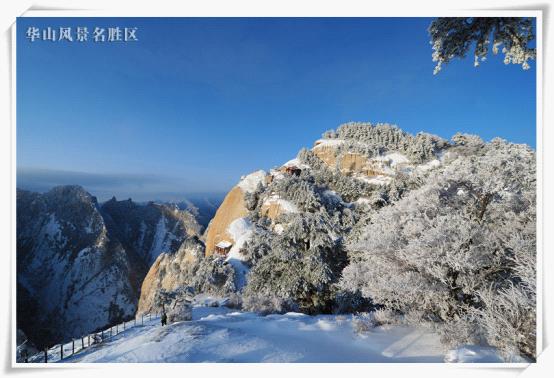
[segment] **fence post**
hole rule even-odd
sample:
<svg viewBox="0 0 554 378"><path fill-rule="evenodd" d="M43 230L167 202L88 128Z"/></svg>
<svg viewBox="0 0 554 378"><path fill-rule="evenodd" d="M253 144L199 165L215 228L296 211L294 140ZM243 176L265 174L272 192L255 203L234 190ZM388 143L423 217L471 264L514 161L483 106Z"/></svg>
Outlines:
<svg viewBox="0 0 554 378"><path fill-rule="evenodd" d="M64 343L60 344L60 360L63 360L63 344Z"/></svg>
<svg viewBox="0 0 554 378"><path fill-rule="evenodd" d="M151 321L151 313L149 313L149 321Z"/></svg>
<svg viewBox="0 0 554 378"><path fill-rule="evenodd" d="M75 341L76 340L72 339L72 355L75 354Z"/></svg>
<svg viewBox="0 0 554 378"><path fill-rule="evenodd" d="M118 333L118 324L116 324L116 330L115 335L119 334Z"/></svg>
<svg viewBox="0 0 554 378"><path fill-rule="evenodd" d="M141 325L145 324L144 323L144 314L142 314L141 317Z"/></svg>
<svg viewBox="0 0 554 378"><path fill-rule="evenodd" d="M134 326L136 326L136 315L134 318Z"/></svg>
<svg viewBox="0 0 554 378"><path fill-rule="evenodd" d="M101 341L103 342L104 341L104 337L103 330L101 330Z"/></svg>
<svg viewBox="0 0 554 378"><path fill-rule="evenodd" d="M113 326L111 326L110 329L110 339L112 336L112 332Z"/></svg>
<svg viewBox="0 0 554 378"><path fill-rule="evenodd" d="M44 363L47 363L47 353L48 349L49 348L45 347L44 352Z"/></svg>
<svg viewBox="0 0 554 378"><path fill-rule="evenodd" d="M125 330L125 321L123 321L123 330Z"/></svg>
<svg viewBox="0 0 554 378"><path fill-rule="evenodd" d="M84 343L84 337L83 335L81 339L82 343L82 349L84 349L85 348Z"/></svg>
<svg viewBox="0 0 554 378"><path fill-rule="evenodd" d="M90 333L88 336L88 345L90 348Z"/></svg>

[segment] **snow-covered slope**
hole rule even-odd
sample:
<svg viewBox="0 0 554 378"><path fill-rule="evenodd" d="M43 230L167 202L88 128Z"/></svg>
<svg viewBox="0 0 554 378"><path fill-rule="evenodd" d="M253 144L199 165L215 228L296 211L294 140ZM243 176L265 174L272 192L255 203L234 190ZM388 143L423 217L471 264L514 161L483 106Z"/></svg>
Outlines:
<svg viewBox="0 0 554 378"><path fill-rule="evenodd" d="M161 328L158 319L130 328L102 344L92 347L64 360L68 363L159 362L445 362L445 355L451 362L464 362L463 357L469 355L463 350L447 352L441 345L438 336L427 329L404 327L378 327L366 333L358 333L353 325L353 317L328 315L310 316L298 313L288 313L280 315L259 316L253 313L237 311L223 307L212 307L194 306L192 321L175 323ZM490 348L481 352L480 348L472 348L472 358L467 362L503 362L495 350ZM455 355L457 360L450 360Z"/></svg>

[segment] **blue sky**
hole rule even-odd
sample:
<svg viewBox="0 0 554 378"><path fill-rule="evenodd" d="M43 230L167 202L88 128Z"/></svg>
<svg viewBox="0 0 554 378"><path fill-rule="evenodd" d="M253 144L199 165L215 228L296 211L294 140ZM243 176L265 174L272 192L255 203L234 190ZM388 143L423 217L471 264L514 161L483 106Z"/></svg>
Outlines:
<svg viewBox="0 0 554 378"><path fill-rule="evenodd" d="M302 147L311 147L324 131L349 121L391 122L411 133L423 131L449 138L458 131L480 135L486 140L499 136L513 142L535 146L536 103L535 64L526 72L516 65L504 66L501 56L492 56L478 68L474 68L472 58L454 61L434 77L427 28L432 19L416 18L303 19L177 18L19 18L17 34L17 151L18 187L42 191L56 184L80 184L103 200L112 195L140 200L157 199L177 199L194 193L227 191L245 174L258 169L269 169L293 158ZM89 42L27 40L26 33L29 27L48 28L87 26ZM137 27L138 41L97 43L90 41L94 27Z"/></svg>

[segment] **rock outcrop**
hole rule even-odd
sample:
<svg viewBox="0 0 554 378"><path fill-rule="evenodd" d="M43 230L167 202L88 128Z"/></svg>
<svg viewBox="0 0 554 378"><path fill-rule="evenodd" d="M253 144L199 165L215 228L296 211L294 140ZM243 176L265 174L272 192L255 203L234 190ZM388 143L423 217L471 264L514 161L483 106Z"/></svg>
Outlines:
<svg viewBox="0 0 554 378"><path fill-rule="evenodd" d="M266 174L264 171L257 171L247 176L242 178L238 185L232 188L223 201L209 225L205 233L206 256L213 254L215 245L222 241L235 242L232 235L227 231L232 222L240 218L245 217L248 213L245 202L245 194L249 192L253 192L259 184L264 186Z"/></svg>
<svg viewBox="0 0 554 378"><path fill-rule="evenodd" d="M163 253L159 256L151 267L143 281L141 289L141 293L138 306L138 314L148 313L153 309L156 296L161 290L171 292L188 285L194 272L192 270L196 262L204 256L204 245L197 237L193 237L186 240L181 246L178 251L172 254L167 253Z"/></svg>

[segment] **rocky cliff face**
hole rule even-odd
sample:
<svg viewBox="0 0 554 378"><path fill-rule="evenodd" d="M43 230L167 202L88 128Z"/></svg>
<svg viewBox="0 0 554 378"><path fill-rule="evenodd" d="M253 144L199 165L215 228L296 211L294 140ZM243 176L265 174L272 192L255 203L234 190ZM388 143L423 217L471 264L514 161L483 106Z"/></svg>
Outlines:
<svg viewBox="0 0 554 378"><path fill-rule="evenodd" d="M79 186L62 186L43 194L18 190L17 196L17 324L35 344L42 346L77 337L133 315L136 311L141 283L151 264L162 251L175 252L183 240L197 232L199 228L190 214L162 205L150 204L142 206L129 201L117 201L113 199L100 206L95 198Z"/></svg>
<svg viewBox="0 0 554 378"><path fill-rule="evenodd" d="M152 265L161 252L172 252L177 250L185 239L200 234L200 227L193 215L186 211L179 210L176 205L149 203L145 205L136 204L130 200L118 201L113 198L101 206L102 213L114 235L124 246L126 250L134 253L149 266Z"/></svg>
<svg viewBox="0 0 554 378"><path fill-rule="evenodd" d="M213 254L215 245L222 241L228 241L232 243L236 242L229 230L231 223L241 218L245 217L248 213L245 202L245 194L254 192L259 184L263 185L266 175L265 171L257 171L242 178L238 185L233 188L226 196L212 220L209 224L205 234L206 256Z"/></svg>
<svg viewBox="0 0 554 378"><path fill-rule="evenodd" d="M204 244L197 238L188 238L181 246L178 251L173 254L167 253L163 253L159 256L151 267L142 284L141 293L137 313L141 314L159 310L154 305L156 294L163 290L171 292L183 287L193 284L192 280L194 273L194 269L197 263L204 255Z"/></svg>

